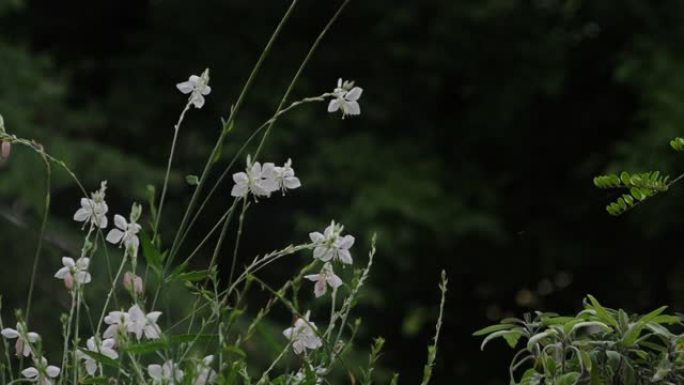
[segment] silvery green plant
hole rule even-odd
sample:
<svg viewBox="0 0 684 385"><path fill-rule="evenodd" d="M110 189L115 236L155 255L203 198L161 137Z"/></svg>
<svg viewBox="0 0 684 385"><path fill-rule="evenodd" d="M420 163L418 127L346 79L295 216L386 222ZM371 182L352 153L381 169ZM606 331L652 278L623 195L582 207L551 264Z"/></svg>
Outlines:
<svg viewBox="0 0 684 385"><path fill-rule="evenodd" d="M110 207L107 202L108 183L104 181L90 194L67 164L51 155L39 142L9 133L0 115L0 137L2 161L9 161L10 146L26 147L41 156L46 168L45 208L35 255L26 307L15 312L14 329L0 321L5 360L0 366L0 384L27 382L43 385L80 384L251 384L308 385L332 383L335 367L344 367L352 378L358 376L365 385L373 383L372 376L384 339L375 339L367 368L348 368L344 362L361 322L351 316L373 265L376 251L373 237L366 265L356 269L344 269L355 265L355 237L333 220L323 231L312 231L307 239L252 258L240 271L236 263L246 214L261 201L296 192L306 184L297 177L291 159L279 162L261 159L263 146L279 117L306 104L328 102L327 111L343 118L360 116L362 88L340 78L332 91L290 102L293 88L316 49L349 0L344 0L309 49L272 116L257 128L227 164L210 188L209 176L221 163L221 150L233 129L247 92L298 1L293 0L268 42L226 118L222 120L217 140L199 176L188 176L187 180L195 189L170 242L164 242L160 229L174 157L185 116L202 108L211 93L209 68L175 85L187 98L174 127L163 186L158 196L154 188L147 203L132 202L130 208ZM82 192L82 198L74 198L73 226L84 234L81 249L61 258L61 266L55 266L54 278L62 281L70 306L62 318L62 360L49 362L40 334L32 330L31 305L50 202L50 179L55 165L67 173ZM293 322L275 342L279 349L271 363L263 367L250 361L244 347L254 343L268 315L278 305L292 314ZM222 194L229 202L206 235L193 247L188 247L189 235L199 217L212 215L205 210L210 197ZM275 288L260 277L262 271L282 261L291 264L298 254L309 260L292 278ZM190 312L172 315L162 304L168 289L179 282L191 298ZM447 280L442 273L440 312L434 339L429 346L422 384L427 385L431 378L441 326ZM223 256L230 224L238 228L230 253L232 262L227 278L218 274L218 257ZM100 309L87 303L85 295L96 281L109 284ZM266 304L258 304L256 314L246 313L249 290L256 286L272 297ZM205 269L196 270L196 256L207 249L212 257ZM323 313L309 309L306 304L317 301L330 301L330 310ZM109 276L98 275L92 267L103 263L109 268L112 259L115 267ZM249 155L244 152L258 138L256 149ZM232 186L223 191L225 179L232 175ZM243 158L245 168L235 169Z"/></svg>
<svg viewBox="0 0 684 385"><path fill-rule="evenodd" d="M675 385L684 384L684 339L682 318L678 315L665 314L666 307L661 307L645 315L629 314L623 310L604 307L590 294L584 302L584 309L573 316L561 316L557 314L537 312L525 315L522 319L508 318L499 323L477 331L473 335L484 337L481 345L482 349L492 340L502 339L512 348L519 348L509 365L510 384L531 385L644 385L648 384Z"/></svg>

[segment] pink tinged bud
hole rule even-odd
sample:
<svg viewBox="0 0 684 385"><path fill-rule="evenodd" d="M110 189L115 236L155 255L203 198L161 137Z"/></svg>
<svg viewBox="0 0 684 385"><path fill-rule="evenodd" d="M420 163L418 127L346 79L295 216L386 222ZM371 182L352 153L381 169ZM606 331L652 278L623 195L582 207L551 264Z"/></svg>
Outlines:
<svg viewBox="0 0 684 385"><path fill-rule="evenodd" d="M144 289L142 278L131 272L126 272L123 277L123 285L127 290L132 291L136 294L142 294Z"/></svg>
<svg viewBox="0 0 684 385"><path fill-rule="evenodd" d="M130 272L126 272L123 277L123 286L128 290L132 290L132 275Z"/></svg>
<svg viewBox="0 0 684 385"><path fill-rule="evenodd" d="M16 356L19 357L21 357L23 353L24 347L24 343L22 338L20 337L18 337L16 342L15 345Z"/></svg>
<svg viewBox="0 0 684 385"><path fill-rule="evenodd" d="M2 159L8 159L10 155L11 145L9 142L2 142L1 146L1 155Z"/></svg>
<svg viewBox="0 0 684 385"><path fill-rule="evenodd" d="M67 273L64 277L64 284L65 286L68 290L72 290L74 282L73 275L72 277L71 273Z"/></svg>
<svg viewBox="0 0 684 385"><path fill-rule="evenodd" d="M143 294L144 288L143 281L141 277L140 276L136 276L134 280L134 288L136 293L139 294Z"/></svg>

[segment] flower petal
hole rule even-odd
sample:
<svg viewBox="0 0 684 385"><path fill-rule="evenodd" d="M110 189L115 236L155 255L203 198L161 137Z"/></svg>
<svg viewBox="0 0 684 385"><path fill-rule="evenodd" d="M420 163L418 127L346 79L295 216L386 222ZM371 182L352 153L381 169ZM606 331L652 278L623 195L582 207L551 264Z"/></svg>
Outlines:
<svg viewBox="0 0 684 385"><path fill-rule="evenodd" d="M83 208L79 208L76 212L73 217L73 220L79 222L83 222L87 220L90 215L89 211Z"/></svg>
<svg viewBox="0 0 684 385"><path fill-rule="evenodd" d="M194 87L192 83L188 81L184 82L183 82L176 84L177 89L184 94L187 94L193 91Z"/></svg>
<svg viewBox="0 0 684 385"><path fill-rule="evenodd" d="M124 235L124 232L118 229L111 229L106 238L107 241L113 244L117 244L120 243Z"/></svg>
<svg viewBox="0 0 684 385"><path fill-rule="evenodd" d="M38 378L39 373L37 369L33 367L30 367L25 369L21 372L23 376L30 379L35 379L37 376Z"/></svg>
<svg viewBox="0 0 684 385"><path fill-rule="evenodd" d="M363 90L362 88L358 87L353 87L345 96L346 100L351 102L356 101L361 97Z"/></svg>
<svg viewBox="0 0 684 385"><path fill-rule="evenodd" d="M114 216L114 220L115 226L122 230L126 230L128 224L126 220L122 215L117 214Z"/></svg>
<svg viewBox="0 0 684 385"><path fill-rule="evenodd" d="M329 103L327 111L331 113L338 111L340 107L340 104L339 99L335 98L336 99L332 99Z"/></svg>
<svg viewBox="0 0 684 385"><path fill-rule="evenodd" d="M46 368L46 373L50 378L54 378L58 376L60 372L60 368L59 368L55 366L51 365Z"/></svg>
<svg viewBox="0 0 684 385"><path fill-rule="evenodd" d="M4 328L6 329L2 329L1 333L3 337L10 339L13 339L19 337L19 334L17 330L9 328Z"/></svg>

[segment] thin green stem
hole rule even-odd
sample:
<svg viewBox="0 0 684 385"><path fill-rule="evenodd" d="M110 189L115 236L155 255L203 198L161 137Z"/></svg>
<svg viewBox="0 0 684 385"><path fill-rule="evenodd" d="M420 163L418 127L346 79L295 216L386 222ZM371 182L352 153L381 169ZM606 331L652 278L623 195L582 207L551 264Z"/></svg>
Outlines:
<svg viewBox="0 0 684 385"><path fill-rule="evenodd" d="M166 170L162 191L160 198L159 205L156 215L153 231L152 243L155 244L158 237L158 229L168 187L168 183L178 137L181 125L187 112L192 104L188 101L185 106L180 115L177 122L174 126L174 133Z"/></svg>
<svg viewBox="0 0 684 385"><path fill-rule="evenodd" d="M280 111L282 109L294 88L295 85L303 71L317 49L324 37L335 22L344 9L351 0L345 0L340 6L317 37L313 43L304 59L301 63L297 71L293 77L285 93L282 98L276 111ZM268 126L263 136L255 153L254 158L256 160L275 122L274 120Z"/></svg>
<svg viewBox="0 0 684 385"><path fill-rule="evenodd" d="M46 168L46 173L45 186L46 190L44 202L44 209L41 222L40 231L34 256L27 301L25 313L26 313L25 318L28 324L29 319L33 293L34 291L37 269L42 250L43 240L49 215L51 195L50 196L51 184L51 168L50 163L43 152L43 158Z"/></svg>
<svg viewBox="0 0 684 385"><path fill-rule="evenodd" d="M103 306L100 317L99 317L97 325L97 329L95 335L99 335L100 333L101 326L108 308L110 301L125 265L127 261L128 254L127 251L124 254L123 258L107 296L105 303Z"/></svg>
<svg viewBox="0 0 684 385"><path fill-rule="evenodd" d="M209 157L208 157L203 171L179 226L171 248L170 254L165 265L164 271L166 272L171 265L179 247L179 238L183 233L191 212L192 212L207 179L216 157L222 147L225 137L234 123L236 115L243 103L248 90L249 90L265 59L269 54L276 39L280 34L282 29L291 15L298 0L293 0L274 31L252 70L235 104L231 110L229 117L223 125L220 135Z"/></svg>

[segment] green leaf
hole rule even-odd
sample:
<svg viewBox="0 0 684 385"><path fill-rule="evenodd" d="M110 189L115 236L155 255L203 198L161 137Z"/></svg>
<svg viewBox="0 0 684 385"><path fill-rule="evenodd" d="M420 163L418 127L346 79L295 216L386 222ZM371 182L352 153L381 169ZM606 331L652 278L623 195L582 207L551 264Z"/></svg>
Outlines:
<svg viewBox="0 0 684 385"><path fill-rule="evenodd" d="M191 186L195 186L199 185L199 178L195 175L188 175L185 177L186 183L187 183Z"/></svg>
<svg viewBox="0 0 684 385"><path fill-rule="evenodd" d="M146 262L149 267L159 275L162 273L162 269L163 255L159 251L155 245L153 245L149 237L146 232L142 231L138 234L141 242L143 254Z"/></svg>
<svg viewBox="0 0 684 385"><path fill-rule="evenodd" d="M598 328L607 333L613 332L613 329L604 323L597 321L586 321L584 322L580 322L574 325L571 329L569 334L574 334L578 330L585 327L594 328ZM589 334L595 334L599 331L593 332Z"/></svg>
<svg viewBox="0 0 684 385"><path fill-rule="evenodd" d="M496 324L484 328L477 331L473 333L473 336L480 336L492 333L493 332L501 330L507 330L512 328L516 326L512 324Z"/></svg>
<svg viewBox="0 0 684 385"><path fill-rule="evenodd" d="M168 348L168 343L163 340L157 340L155 341L151 341L129 345L124 347L124 351L134 354L138 354L142 355L149 354L164 350Z"/></svg>
<svg viewBox="0 0 684 385"><path fill-rule="evenodd" d="M99 353L93 351L87 350L83 349L85 350L80 350L80 351L94 359L96 361L104 365L116 368L120 368L121 366L119 362L111 358Z"/></svg>
<svg viewBox="0 0 684 385"><path fill-rule="evenodd" d="M483 350L487 343L496 338L503 337L508 334L517 334L522 335L522 333L520 329L514 329L512 330L502 330L488 334L483 341L481 345L481 350Z"/></svg>
<svg viewBox="0 0 684 385"><path fill-rule="evenodd" d="M557 331L556 333L554 330L547 330L547 331L540 333L537 334L531 337L528 341L527 347L528 351L533 352L533 347L542 340L549 337L556 336Z"/></svg>
<svg viewBox="0 0 684 385"><path fill-rule="evenodd" d="M596 315L600 320L616 329L620 328L619 327L618 323L612 315L610 315L608 311L602 306L600 304L591 294L587 296L591 303L591 307L596 313Z"/></svg>
<svg viewBox="0 0 684 385"><path fill-rule="evenodd" d="M228 345L224 347L224 351L229 353L233 353L239 356L244 359L245 358L247 357L247 354L241 349L236 346L232 345Z"/></svg>
<svg viewBox="0 0 684 385"><path fill-rule="evenodd" d="M175 276L170 274L166 281L169 282L175 278L185 282L194 282L199 281L210 278L214 274L214 270L201 270L197 271L193 271L179 274Z"/></svg>
<svg viewBox="0 0 684 385"><path fill-rule="evenodd" d="M556 382L556 385L572 385L576 384L578 379L579 379L580 373L576 372L570 372L559 376Z"/></svg>
<svg viewBox="0 0 684 385"><path fill-rule="evenodd" d="M670 146L676 151L684 151L684 138L676 137L670 141Z"/></svg>
<svg viewBox="0 0 684 385"><path fill-rule="evenodd" d="M522 377L520 381L520 385L539 385L543 376L543 375L537 372L537 371L533 369L529 369L527 370L526 370Z"/></svg>

